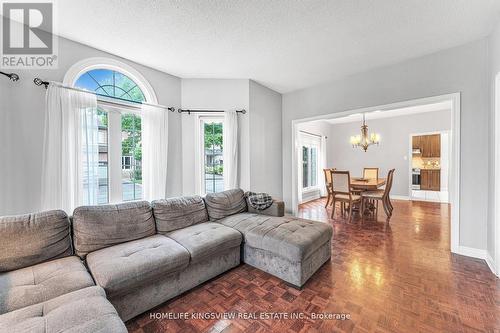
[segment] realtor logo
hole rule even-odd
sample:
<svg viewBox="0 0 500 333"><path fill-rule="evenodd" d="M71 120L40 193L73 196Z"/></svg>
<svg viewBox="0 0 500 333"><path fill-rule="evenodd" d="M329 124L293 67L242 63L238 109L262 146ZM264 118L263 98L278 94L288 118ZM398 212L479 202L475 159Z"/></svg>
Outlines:
<svg viewBox="0 0 500 333"><path fill-rule="evenodd" d="M54 5L52 1L34 2L29 3L13 1L3 1L2 4L2 56L0 66L2 68L19 68L23 67L38 68L56 68L57 55L55 54L57 41L54 29Z"/></svg>

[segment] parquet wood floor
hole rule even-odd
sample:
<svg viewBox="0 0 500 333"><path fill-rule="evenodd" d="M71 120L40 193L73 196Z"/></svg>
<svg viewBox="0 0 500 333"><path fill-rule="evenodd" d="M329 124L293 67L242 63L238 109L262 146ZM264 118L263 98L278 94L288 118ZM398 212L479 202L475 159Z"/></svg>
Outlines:
<svg viewBox="0 0 500 333"><path fill-rule="evenodd" d="M330 223L334 228L332 247L332 258L309 281L302 290L296 290L274 277L247 265L242 265L128 322L127 326L130 332L361 332L500 332L500 282L489 270L484 261L449 253L449 205L425 202L394 201L394 214L389 225L385 223L383 212L378 221L366 219L363 225L356 216L349 225L340 216L332 221L324 207L324 200L320 199L301 206L300 213L302 217ZM232 312L245 313L280 312L294 313L301 312L308 314L325 312L350 314L350 320L283 319L279 320L241 319L151 319L149 313L214 312Z"/></svg>

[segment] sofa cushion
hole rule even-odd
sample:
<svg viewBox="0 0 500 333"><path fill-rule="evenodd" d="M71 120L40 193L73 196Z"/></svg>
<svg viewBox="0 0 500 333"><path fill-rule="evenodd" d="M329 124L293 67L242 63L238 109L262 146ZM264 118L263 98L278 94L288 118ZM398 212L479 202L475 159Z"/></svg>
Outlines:
<svg viewBox="0 0 500 333"><path fill-rule="evenodd" d="M206 222L181 229L169 233L166 235L180 244L189 251L191 258L191 262L195 263L201 261L205 258L215 255L228 249L240 246L242 239L241 233L233 229L217 223Z"/></svg>
<svg viewBox="0 0 500 333"><path fill-rule="evenodd" d="M208 214L203 199L199 196L184 196L186 197L173 198L153 201L152 203L153 211L156 223L157 233L164 233L208 221Z"/></svg>
<svg viewBox="0 0 500 333"><path fill-rule="evenodd" d="M206 195L205 200L209 217L211 221L215 221L223 218L228 216L247 211L247 205L245 195L242 189L233 189L225 191L216 193L210 193Z"/></svg>
<svg viewBox="0 0 500 333"><path fill-rule="evenodd" d="M113 296L126 292L130 289L152 281L157 278L185 268L189 263L190 255L186 249L170 238L160 235L155 235L149 237L117 245L99 250L91 253L87 255L87 264L91 273L97 284L105 289L109 296Z"/></svg>
<svg viewBox="0 0 500 333"><path fill-rule="evenodd" d="M92 333L96 332L107 333L123 333L127 332L126 327L119 317L116 311L106 298L104 290L98 286L93 286L66 294L42 303L19 309L15 311L0 315L0 332L19 333L23 332L48 333L70 332L75 333Z"/></svg>
<svg viewBox="0 0 500 333"><path fill-rule="evenodd" d="M155 234L155 222L150 204L146 201L132 202L113 205L91 206L84 206L76 208L73 214L73 224L74 242L76 254L83 258L90 252L125 242L150 236Z"/></svg>
<svg viewBox="0 0 500 333"><path fill-rule="evenodd" d="M235 229L239 231L245 236L246 232L257 226L267 222L268 223L272 223L273 219L266 215L262 215L253 213L240 213L238 214L232 215L222 219L218 220L217 222L224 225ZM277 218L274 223L282 223L281 219ZM245 241L245 239L242 240Z"/></svg>
<svg viewBox="0 0 500 333"><path fill-rule="evenodd" d="M38 213L13 216L0 217L0 272L8 271L22 268L37 264L45 261L72 255L72 250L70 236L70 225L67 214L63 211L59 210L53 210Z"/></svg>
<svg viewBox="0 0 500 333"><path fill-rule="evenodd" d="M248 213L235 215L218 221L220 223L234 228L243 234L245 244L257 249L261 249L288 259L292 261L299 262L308 257L321 246L331 239L333 231L332 227L326 223L290 217L274 217Z"/></svg>
<svg viewBox="0 0 500 333"><path fill-rule="evenodd" d="M10 272L0 273L0 314L31 305L43 302L61 295L67 293L90 286L95 285L92 278L78 257L72 256L47 262Z"/></svg>

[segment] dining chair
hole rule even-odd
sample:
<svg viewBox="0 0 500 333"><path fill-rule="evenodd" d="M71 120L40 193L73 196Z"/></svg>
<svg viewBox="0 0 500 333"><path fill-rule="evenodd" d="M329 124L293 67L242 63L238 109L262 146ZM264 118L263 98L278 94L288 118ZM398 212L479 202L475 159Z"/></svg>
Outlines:
<svg viewBox="0 0 500 333"><path fill-rule="evenodd" d="M363 201L361 196L351 192L350 184L351 184L349 171L343 171L331 170L332 188L332 209L331 218L333 219L335 212L335 208L337 200L342 204L349 203L349 216L348 221L351 222L352 218L353 206L357 203L361 203L361 212L365 211L364 210Z"/></svg>
<svg viewBox="0 0 500 333"><path fill-rule="evenodd" d="M368 179L378 179L379 177L379 168L364 168L363 171L363 178Z"/></svg>
<svg viewBox="0 0 500 333"><path fill-rule="evenodd" d="M327 201L325 205L325 209L327 207L329 203L332 198L333 193L332 190L332 185L331 170L336 170L334 169L323 169L325 180L325 185L327 193Z"/></svg>
<svg viewBox="0 0 500 333"><path fill-rule="evenodd" d="M387 218L388 222L392 216L393 208L392 204L390 200L390 193L392 186L395 169L391 169L388 173L385 189L381 190L371 191L366 191L361 194L362 198L363 206L364 206L366 200L371 201L377 200L375 207L374 205L375 213L375 219L378 215L378 201L381 201L383 205Z"/></svg>
<svg viewBox="0 0 500 333"><path fill-rule="evenodd" d="M378 181L379 172L379 168L371 167L365 167L363 170L363 178L366 179L377 179ZM370 206L374 206L375 203L374 200L369 200L368 202ZM361 194L362 191L356 194Z"/></svg>

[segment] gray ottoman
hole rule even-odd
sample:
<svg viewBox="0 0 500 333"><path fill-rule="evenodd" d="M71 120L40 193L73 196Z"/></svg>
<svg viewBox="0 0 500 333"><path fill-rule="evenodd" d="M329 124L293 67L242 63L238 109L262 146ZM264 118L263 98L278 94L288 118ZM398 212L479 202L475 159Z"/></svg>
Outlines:
<svg viewBox="0 0 500 333"><path fill-rule="evenodd" d="M244 235L243 256L244 262L280 278L297 288L301 288L306 282L331 256L331 241L333 230L330 224L291 217L277 217L248 213L240 213L222 219L217 222L238 230Z"/></svg>

